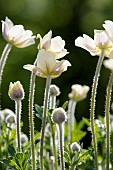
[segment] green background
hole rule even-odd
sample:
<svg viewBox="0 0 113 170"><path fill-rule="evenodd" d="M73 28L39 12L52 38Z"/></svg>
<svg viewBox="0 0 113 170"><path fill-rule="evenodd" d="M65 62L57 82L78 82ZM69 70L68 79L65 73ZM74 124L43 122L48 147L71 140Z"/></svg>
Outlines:
<svg viewBox="0 0 113 170"><path fill-rule="evenodd" d="M104 21L109 19L113 21L113 0L0 0L0 20L4 20L7 15L15 24L20 24L24 25L25 29L29 29L33 31L34 35L38 34L45 35L49 30L53 30L53 37L59 35L66 41L66 48L70 53L64 58L71 62L72 66L58 78L51 82L58 85L61 91L61 95L59 97L61 106L68 98L68 94L71 90L71 86L76 83L90 86L90 91L87 98L77 104L76 113L76 118L78 121L82 119L82 117L89 117L89 115L91 88L98 58L98 56L92 56L86 51L80 48L74 46L74 42L76 38L84 33L92 37L93 38L94 33L94 29L103 29L102 25ZM24 132L28 133L28 104L30 73L29 71L23 69L23 64L32 64L36 58L37 52L37 46L40 41L36 40L36 44L26 48L21 49L14 47L13 48L10 54L5 67L2 84L2 109L7 108L15 110L14 102L9 99L8 93L9 83L14 81L20 80L24 87L25 91L25 99L23 100L22 117L24 124L23 128ZM100 79L98 89L97 100L96 115L104 115L104 105L105 101L106 89L110 72L103 67L102 67ZM35 99L35 103L41 105L43 104L43 100L45 84L45 79L39 78L37 76L36 82ZM1 55L6 43L2 36L2 33L0 33L0 53ZM36 124L40 126L40 122L36 119Z"/></svg>

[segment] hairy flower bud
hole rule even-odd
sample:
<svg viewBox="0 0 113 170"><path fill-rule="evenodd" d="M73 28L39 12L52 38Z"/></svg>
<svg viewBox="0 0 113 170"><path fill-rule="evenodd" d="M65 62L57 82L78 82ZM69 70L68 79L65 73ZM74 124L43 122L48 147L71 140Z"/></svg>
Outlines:
<svg viewBox="0 0 113 170"><path fill-rule="evenodd" d="M80 145L76 142L75 142L71 144L71 148L73 152L78 151L76 152L80 152Z"/></svg>
<svg viewBox="0 0 113 170"><path fill-rule="evenodd" d="M23 146L24 146L27 141L28 143L28 138L26 134L22 133L21 136L21 142Z"/></svg>
<svg viewBox="0 0 113 170"><path fill-rule="evenodd" d="M24 91L23 87L19 81L15 82L14 85L11 81L9 88L9 96L11 99L16 101L21 100L24 98Z"/></svg>
<svg viewBox="0 0 113 170"><path fill-rule="evenodd" d="M59 87L53 84L51 85L50 86L50 95L57 96L60 94L60 90Z"/></svg>
<svg viewBox="0 0 113 170"><path fill-rule="evenodd" d="M58 123L56 124L61 124L67 120L67 118L65 110L62 108L61 107L54 109L54 111L52 112L52 116L51 117L53 122Z"/></svg>
<svg viewBox="0 0 113 170"><path fill-rule="evenodd" d="M16 116L13 114L9 114L6 118L6 120L5 118L6 123L10 123L11 124L16 122Z"/></svg>

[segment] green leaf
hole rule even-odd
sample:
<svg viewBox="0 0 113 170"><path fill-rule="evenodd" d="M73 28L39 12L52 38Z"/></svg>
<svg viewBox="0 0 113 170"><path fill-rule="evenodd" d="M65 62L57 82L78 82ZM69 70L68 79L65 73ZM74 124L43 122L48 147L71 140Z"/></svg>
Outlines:
<svg viewBox="0 0 113 170"><path fill-rule="evenodd" d="M8 151L11 156L14 157L16 153L15 149L12 145L8 145Z"/></svg>
<svg viewBox="0 0 113 170"><path fill-rule="evenodd" d="M68 105L68 101L66 101L62 106L62 107L65 111Z"/></svg>
<svg viewBox="0 0 113 170"><path fill-rule="evenodd" d="M74 166L83 161L87 156L89 154L89 150L88 150L84 152L79 156L79 158L73 163L73 167Z"/></svg>
<svg viewBox="0 0 113 170"><path fill-rule="evenodd" d="M68 162L70 165L70 157L68 153L69 152L64 151L64 157L67 163Z"/></svg>

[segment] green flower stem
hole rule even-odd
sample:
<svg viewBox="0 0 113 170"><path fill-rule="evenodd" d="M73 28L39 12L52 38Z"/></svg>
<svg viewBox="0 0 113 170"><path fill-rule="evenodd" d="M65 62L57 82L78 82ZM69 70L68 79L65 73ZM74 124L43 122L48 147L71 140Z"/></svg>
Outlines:
<svg viewBox="0 0 113 170"><path fill-rule="evenodd" d="M64 159L64 132L63 134L64 131L63 126L65 125L61 124L58 124L59 130L59 136L60 150L60 160L61 170L65 170Z"/></svg>
<svg viewBox="0 0 113 170"><path fill-rule="evenodd" d="M51 118L50 121L50 122L52 137L53 147L54 159L55 157L54 165L54 169L57 170L58 170L58 164L57 153L56 148L55 135L56 125L51 122ZM55 109L56 101L56 96L54 95L50 95L50 109Z"/></svg>
<svg viewBox="0 0 113 170"><path fill-rule="evenodd" d="M55 108L56 100L56 96L54 95L50 95L50 109L54 109Z"/></svg>
<svg viewBox="0 0 113 170"><path fill-rule="evenodd" d="M58 170L58 162L57 155L56 146L55 137L55 133L54 127L56 129L56 124L55 127L54 126L51 122L51 128L52 134L53 148L54 156L55 160L54 165L55 170Z"/></svg>
<svg viewBox="0 0 113 170"><path fill-rule="evenodd" d="M44 169L43 152L44 138L45 129L46 121L46 117L48 110L48 106L49 92L51 81L51 76L49 75L47 76L46 85L45 92L44 105L43 114L42 127L41 134L40 149L40 170L43 170Z"/></svg>
<svg viewBox="0 0 113 170"><path fill-rule="evenodd" d="M36 78L35 74L32 73L31 76L30 88L29 101L29 120L30 134L30 138L31 148L32 162L32 170L36 170L36 165L35 150L35 146L34 131L34 127L33 114L33 110L34 96L35 82L35 78Z"/></svg>
<svg viewBox="0 0 113 170"><path fill-rule="evenodd" d="M12 46L9 42L5 47L1 57L0 60L0 83L1 85L2 76L3 72L6 62L7 59L10 51L11 51Z"/></svg>
<svg viewBox="0 0 113 170"><path fill-rule="evenodd" d="M20 124L21 110L21 100L17 100L19 101L16 101L16 126L17 140L17 151L20 152L21 152L21 131Z"/></svg>
<svg viewBox="0 0 113 170"><path fill-rule="evenodd" d="M91 125L92 135L92 139L94 147L94 153L95 165L95 169L98 170L98 160L97 145L96 133L95 128L94 117L95 107L95 103L96 93L99 77L100 71L104 57L104 49L103 51L102 49L101 54L98 61L95 74L92 87L91 103L90 117Z"/></svg>
<svg viewBox="0 0 113 170"><path fill-rule="evenodd" d="M106 127L106 170L109 170L110 166L109 168L110 162L110 117L109 116L110 112L110 108L111 96L113 81L113 73L112 71L108 84L106 92L107 91L106 103L105 112L106 117L105 115Z"/></svg>
<svg viewBox="0 0 113 170"><path fill-rule="evenodd" d="M68 140L71 144L72 142L72 131L74 130L74 126L75 116L74 115L76 106L76 102L73 100L69 100L68 109Z"/></svg>

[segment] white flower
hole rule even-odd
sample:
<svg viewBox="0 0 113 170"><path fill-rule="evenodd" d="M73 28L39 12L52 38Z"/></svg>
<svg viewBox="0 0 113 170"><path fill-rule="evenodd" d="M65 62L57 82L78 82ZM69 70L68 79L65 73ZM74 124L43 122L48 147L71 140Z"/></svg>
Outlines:
<svg viewBox="0 0 113 170"><path fill-rule="evenodd" d="M43 49L41 50L39 50L39 52L37 56L37 66L31 65L30 64L24 65L24 69L26 69L32 71L33 71L33 73L40 77L45 78L47 78L48 75L50 75L52 79L57 77L60 76L61 73L65 71L66 71L68 66L71 66L70 62L66 60L63 60L59 61L55 59L55 57L54 53L50 52L51 51L47 51Z"/></svg>
<svg viewBox="0 0 113 170"><path fill-rule="evenodd" d="M113 59L109 59L107 60L106 60L103 62L104 66L112 71L113 71Z"/></svg>
<svg viewBox="0 0 113 170"><path fill-rule="evenodd" d="M101 52L104 48L104 54L106 57L113 58L113 44L109 38L108 37L106 33L106 31L102 30L94 30L94 40L87 35L83 34L83 37L78 37L75 41L75 45L84 49L88 51L92 56L99 55L100 55Z"/></svg>
<svg viewBox="0 0 113 170"><path fill-rule="evenodd" d="M23 48L29 46L33 44L35 44L35 39L34 41L35 36L31 36L33 35L32 31L28 30L25 30L23 26L24 25L14 25L12 21L6 17L5 21L2 21L2 34L5 40L15 46L19 48Z"/></svg>
<svg viewBox="0 0 113 170"><path fill-rule="evenodd" d="M70 92L69 94L69 98L77 102L82 100L86 98L87 96L87 94L89 90L89 86L84 85L82 86L78 84L74 84L74 86L73 84L71 88L72 90L71 94Z"/></svg>
<svg viewBox="0 0 113 170"><path fill-rule="evenodd" d="M40 39L40 42L38 48L41 49L45 49L45 50L53 52L55 54L55 58L58 59L63 57L67 54L69 53L65 48L64 50L65 42L66 41L62 40L63 39L59 36L55 36L57 37L52 38L52 32L51 30L42 38L40 34L36 35L38 36L36 37Z"/></svg>

